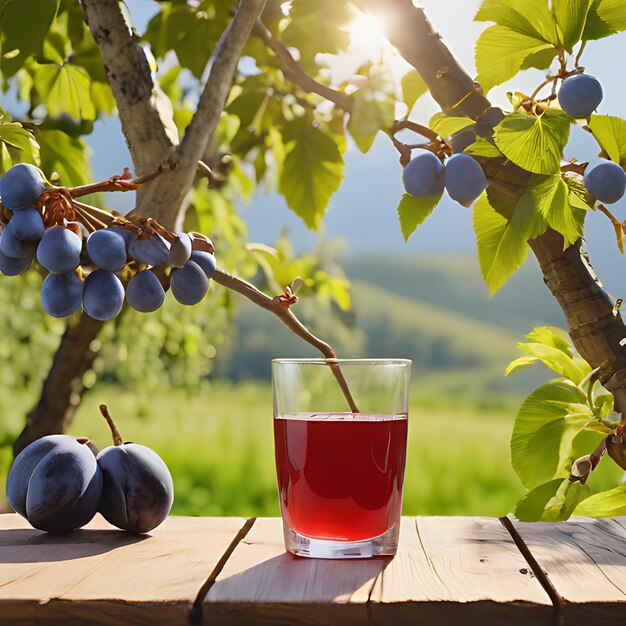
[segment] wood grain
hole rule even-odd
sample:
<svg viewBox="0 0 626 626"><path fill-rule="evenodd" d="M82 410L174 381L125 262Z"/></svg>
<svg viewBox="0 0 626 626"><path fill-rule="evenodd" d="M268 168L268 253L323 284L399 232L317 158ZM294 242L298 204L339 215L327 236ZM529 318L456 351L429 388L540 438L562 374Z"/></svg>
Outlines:
<svg viewBox="0 0 626 626"><path fill-rule="evenodd" d="M552 606L548 596L529 568L512 539L496 518L427 517L403 518L398 553L376 582L371 595L372 614L379 621L397 624L457 624L460 617L465 621L475 620L481 624L550 624Z"/></svg>
<svg viewBox="0 0 626 626"><path fill-rule="evenodd" d="M524 542L543 571L547 581L562 599L561 613L565 624L626 624L626 518L602 519L577 518L567 522L557 523L524 523L512 520L515 530Z"/></svg>
<svg viewBox="0 0 626 626"><path fill-rule="evenodd" d="M51 535L32 529L25 520L14 514L0 515L0 623L31 623L36 622L119 624L185 624L198 591L246 520L238 518L197 518L171 517L149 535L138 537L115 529L98 516L84 529L65 535Z"/></svg>
<svg viewBox="0 0 626 626"><path fill-rule="evenodd" d="M393 559L325 561L293 557L285 552L280 519L257 519L248 535L236 548L205 598L205 624L365 624L378 623L401 624L458 624L460 620L476 619L482 624L501 624L504 620L512 624L549 624L553 608L546 593L532 574L511 538L496 518L403 518L399 554Z"/></svg>

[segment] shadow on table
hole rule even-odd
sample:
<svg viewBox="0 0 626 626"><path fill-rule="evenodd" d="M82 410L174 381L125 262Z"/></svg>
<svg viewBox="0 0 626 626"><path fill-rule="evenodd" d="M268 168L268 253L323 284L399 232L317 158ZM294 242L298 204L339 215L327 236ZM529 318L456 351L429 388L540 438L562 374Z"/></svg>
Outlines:
<svg viewBox="0 0 626 626"><path fill-rule="evenodd" d="M392 560L386 557L358 560L345 559L329 560L301 558L285 553L269 559L240 572L217 580L210 589L207 598L208 602L298 602L326 602L334 600L348 599L360 589L367 599L376 578Z"/></svg>
<svg viewBox="0 0 626 626"><path fill-rule="evenodd" d="M138 536L118 530L82 529L63 534L51 534L33 529L2 529L0 533L0 563L20 563L62 561L78 559L104 553L145 540L149 535Z"/></svg>

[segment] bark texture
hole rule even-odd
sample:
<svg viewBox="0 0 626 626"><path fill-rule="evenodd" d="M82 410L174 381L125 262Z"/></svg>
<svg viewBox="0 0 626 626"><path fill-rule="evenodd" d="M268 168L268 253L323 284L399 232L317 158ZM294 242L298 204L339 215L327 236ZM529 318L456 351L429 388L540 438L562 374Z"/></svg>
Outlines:
<svg viewBox="0 0 626 626"><path fill-rule="evenodd" d="M614 394L616 409L620 412L626 412L626 348L622 343L626 338L626 327L619 313L615 315L612 302L590 272L580 253L582 242L578 242L564 250L563 237L550 228L546 233L529 242L542 270L545 282L561 307L569 327L569 334L577 350L593 368L600 368L599 381ZM430 24L423 10L413 6L411 0L390 0L385 3L384 10L390 27L387 34L390 41L421 75L435 99L444 111L475 118L491 105L479 91L467 92L473 82L454 58ZM497 209L505 214L510 212L526 187L528 174L510 163L495 163L495 170L487 172L491 187L497 196ZM376 12L377 2L369 2L371 8Z"/></svg>

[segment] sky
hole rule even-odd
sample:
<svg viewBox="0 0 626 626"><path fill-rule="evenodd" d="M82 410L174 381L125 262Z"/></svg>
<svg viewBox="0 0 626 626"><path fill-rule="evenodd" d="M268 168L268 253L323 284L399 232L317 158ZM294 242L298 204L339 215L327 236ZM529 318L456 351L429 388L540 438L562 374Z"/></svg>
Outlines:
<svg viewBox="0 0 626 626"><path fill-rule="evenodd" d="M445 197L434 212L406 244L401 234L396 209L403 192L398 154L387 137L380 132L371 150L365 156L350 142L345 158L345 179L329 205L323 227L324 235L330 238L344 238L351 252L374 250L383 252L420 251L428 253L468 253L476 250L471 220L471 212ZM421 4L434 27L470 75L475 76L473 48L480 32L490 24L473 22L480 0L424 0ZM287 208L283 199L275 193L259 191L247 206L241 206L241 214L248 224L250 240L271 244L283 229L287 229L298 250L306 250L314 245L317 235L307 229L300 219ZM626 32L606 39L589 43L583 57L586 72L597 77L603 85L604 99L597 112L624 116L626 85L621 71L616 71L626 48ZM626 262L617 252L611 224L600 213L590 213L587 225L588 250L599 274L608 277L607 287L619 291L621 287L621 268ZM128 158L116 120L98 124L89 141L94 148L94 169L97 177L110 175L112 163L125 163ZM351 53L331 63L333 75L338 81L350 74L382 39L372 28L371 21L365 20L365 33L355 34ZM491 90L489 97L493 104L508 109L507 91L517 90L529 93L542 81L545 71L527 70L512 81ZM566 158L594 161L598 148L591 136L575 127L566 151ZM159 7L149 0L128 0L127 4L136 27L142 32L150 16ZM427 93L417 102L410 119L424 123L439 109ZM385 51L395 74L401 75L410 69L404 61ZM611 207L620 219L626 217L626 199Z"/></svg>

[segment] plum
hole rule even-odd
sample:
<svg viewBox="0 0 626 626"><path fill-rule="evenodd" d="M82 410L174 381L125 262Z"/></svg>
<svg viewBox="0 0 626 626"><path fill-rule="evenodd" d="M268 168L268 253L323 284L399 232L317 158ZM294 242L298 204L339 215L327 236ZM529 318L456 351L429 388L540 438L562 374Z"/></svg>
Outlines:
<svg viewBox="0 0 626 626"><path fill-rule="evenodd" d="M210 279L215 271L216 265L216 260L214 255L208 252L195 250L191 253L190 260L199 265L204 272L207 278Z"/></svg>
<svg viewBox="0 0 626 626"><path fill-rule="evenodd" d="M614 203L621 199L626 191L626 175L620 165L611 161L603 160L595 166L585 168L584 176L584 184L587 190L592 197L601 202L608 204Z"/></svg>
<svg viewBox="0 0 626 626"><path fill-rule="evenodd" d="M192 239L190 235L186 233L178 233L176 239L171 244L167 263L172 267L180 268L184 266L190 258L192 251Z"/></svg>
<svg viewBox="0 0 626 626"><path fill-rule="evenodd" d="M451 198L463 205L468 206L477 199L487 186L487 179L482 169L476 160L470 156L465 154L454 154L447 161L445 167L445 186Z"/></svg>
<svg viewBox="0 0 626 626"><path fill-rule="evenodd" d="M100 410L110 426L113 436L114 445L104 449L97 455L97 462L103 476L103 487L99 510L108 522L119 528L138 534L148 533L164 521L169 513L173 502L174 492L172 477L164 461L151 449L142 445L131 443L122 443L122 439L105 405L101 405Z"/></svg>
<svg viewBox="0 0 626 626"><path fill-rule="evenodd" d="M50 435L41 438L30 444L16 457L7 479L7 496L9 503L15 511L26 518L35 528L54 533L68 532L83 526L91 520L97 512L102 490L103 480L93 452L89 445L89 440L82 438L78 440L66 435Z"/></svg>
<svg viewBox="0 0 626 626"><path fill-rule="evenodd" d="M197 304L204 298L209 288L209 280L204 270L196 263L190 260L181 268L176 268L171 271L171 290L174 297L179 303L190 306Z"/></svg>
<svg viewBox="0 0 626 626"><path fill-rule="evenodd" d="M558 100L561 107L566 113L575 118L588 118L599 105L603 97L603 91L600 82L594 77L583 74L576 74L565 79L562 84L558 94Z"/></svg>
<svg viewBox="0 0 626 626"><path fill-rule="evenodd" d="M406 192L411 195L419 197L437 196L443 194L444 184L444 166L436 155L428 150L422 149L415 149L413 158L405 167L403 173L403 181Z"/></svg>
<svg viewBox="0 0 626 626"><path fill-rule="evenodd" d="M33 165L25 163L21 163L14 166L7 171L0 179L0 198L4 206L11 211L22 209L31 206L43 192L48 188L45 179L41 170Z"/></svg>

